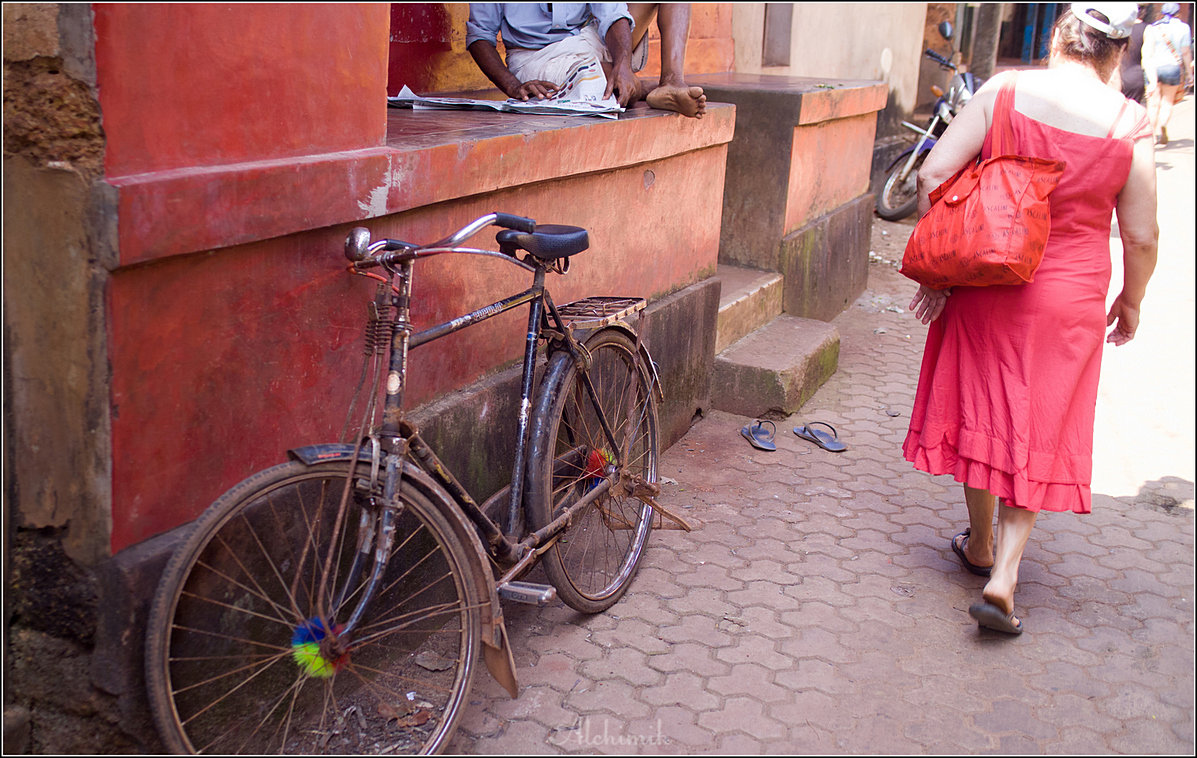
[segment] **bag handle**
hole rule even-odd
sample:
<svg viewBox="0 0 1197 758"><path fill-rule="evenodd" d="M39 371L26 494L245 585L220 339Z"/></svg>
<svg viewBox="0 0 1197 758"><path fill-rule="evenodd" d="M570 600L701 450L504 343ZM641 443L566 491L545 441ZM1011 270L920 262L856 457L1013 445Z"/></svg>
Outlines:
<svg viewBox="0 0 1197 758"><path fill-rule="evenodd" d="M993 110L991 128L993 132L993 137L991 141L991 156L1005 155L1013 146L1015 141L1011 122L1011 118L1014 107L1015 81L1018 73L1013 72L1008 80L999 90Z"/></svg>

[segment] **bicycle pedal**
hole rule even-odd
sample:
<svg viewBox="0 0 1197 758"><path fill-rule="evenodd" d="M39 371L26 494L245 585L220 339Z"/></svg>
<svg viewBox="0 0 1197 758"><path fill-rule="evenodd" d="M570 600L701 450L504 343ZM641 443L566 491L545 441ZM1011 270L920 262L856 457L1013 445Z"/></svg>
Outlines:
<svg viewBox="0 0 1197 758"><path fill-rule="evenodd" d="M556 589L551 586L519 581L510 581L498 586L498 593L501 598L517 602L542 606L546 605L556 598Z"/></svg>

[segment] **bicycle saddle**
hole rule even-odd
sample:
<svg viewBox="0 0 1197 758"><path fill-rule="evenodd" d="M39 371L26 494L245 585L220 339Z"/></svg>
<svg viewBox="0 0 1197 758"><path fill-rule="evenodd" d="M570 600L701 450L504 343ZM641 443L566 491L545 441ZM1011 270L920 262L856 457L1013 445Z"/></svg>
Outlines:
<svg viewBox="0 0 1197 758"><path fill-rule="evenodd" d="M511 248L517 248L526 251L540 260L553 260L570 256L589 249L588 231L580 227L546 224L536 226L535 231L530 233L509 229L502 230L496 235L496 239L504 252L510 252Z"/></svg>

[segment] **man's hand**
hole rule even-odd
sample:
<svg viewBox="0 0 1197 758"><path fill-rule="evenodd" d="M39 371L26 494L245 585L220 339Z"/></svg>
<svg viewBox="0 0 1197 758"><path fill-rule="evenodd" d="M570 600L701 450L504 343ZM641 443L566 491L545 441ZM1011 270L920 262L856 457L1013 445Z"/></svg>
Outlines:
<svg viewBox="0 0 1197 758"><path fill-rule="evenodd" d="M526 101L530 98L545 99L550 98L556 94L558 90L557 86L550 82L542 80L534 80L521 84L512 91L506 93L511 98Z"/></svg>
<svg viewBox="0 0 1197 758"><path fill-rule="evenodd" d="M541 80L522 82L510 72L494 45L484 40L477 40L467 48L480 69L495 86L510 98L525 101L531 98L549 98L559 89L553 83Z"/></svg>
<svg viewBox="0 0 1197 758"><path fill-rule="evenodd" d="M608 77L607 84L604 94L604 99L609 98L614 94L620 106L625 108L640 98L639 82L632 70L630 62L626 60L614 63L611 73Z"/></svg>

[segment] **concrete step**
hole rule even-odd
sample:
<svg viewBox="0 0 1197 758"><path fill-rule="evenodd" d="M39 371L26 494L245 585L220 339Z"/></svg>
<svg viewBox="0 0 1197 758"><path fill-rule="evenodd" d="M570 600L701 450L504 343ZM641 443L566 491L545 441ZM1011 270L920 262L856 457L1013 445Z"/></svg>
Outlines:
<svg viewBox="0 0 1197 758"><path fill-rule="evenodd" d="M721 294L718 314L715 352L719 353L732 344L771 321L782 313L782 297L784 280L781 274L720 263L717 267L717 277L721 282Z"/></svg>
<svg viewBox="0 0 1197 758"><path fill-rule="evenodd" d="M744 416L789 415L797 411L837 370L840 340L838 330L827 322L785 315L781 315L737 341L715 356L710 403L717 409Z"/></svg>

